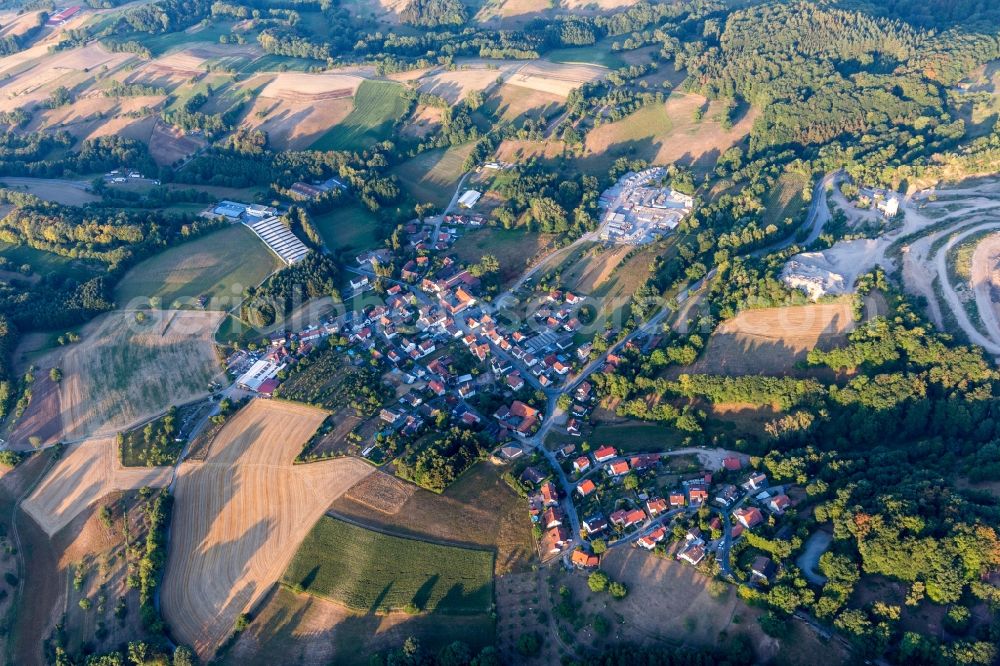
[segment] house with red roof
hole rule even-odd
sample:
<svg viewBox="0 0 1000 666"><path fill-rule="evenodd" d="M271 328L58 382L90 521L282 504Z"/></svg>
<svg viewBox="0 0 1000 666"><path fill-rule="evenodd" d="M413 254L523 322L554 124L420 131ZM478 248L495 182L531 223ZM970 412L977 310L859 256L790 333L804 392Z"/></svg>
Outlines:
<svg viewBox="0 0 1000 666"><path fill-rule="evenodd" d="M546 507L557 505L559 501L558 496L558 492L554 484L550 481L542 484L540 488L540 492L542 497L543 503Z"/></svg>
<svg viewBox="0 0 1000 666"><path fill-rule="evenodd" d="M664 540L666 536L666 529L662 526L658 526L657 528L636 540L638 545L648 550L653 550L656 546L656 545Z"/></svg>
<svg viewBox="0 0 1000 666"><path fill-rule="evenodd" d="M768 507L774 512L780 514L792 505L788 496L784 494L780 494L771 498L768 502Z"/></svg>
<svg viewBox="0 0 1000 666"><path fill-rule="evenodd" d="M599 559L596 555L588 553L581 549L577 549L572 553L571 560L572 565L579 569L594 568L599 565Z"/></svg>
<svg viewBox="0 0 1000 666"><path fill-rule="evenodd" d="M598 463L602 463L618 456L615 448L610 446L604 446L594 451L594 460Z"/></svg>
<svg viewBox="0 0 1000 666"><path fill-rule="evenodd" d="M591 464L590 459L586 456L582 456L573 461L573 470L579 474L583 473L590 468Z"/></svg>
<svg viewBox="0 0 1000 666"><path fill-rule="evenodd" d="M723 459L723 467L728 471L739 471L742 467L742 462L738 456L728 456Z"/></svg>
<svg viewBox="0 0 1000 666"><path fill-rule="evenodd" d="M708 490L703 486L691 486L688 490L688 495L689 501L692 506L699 506L708 500L709 496Z"/></svg>
<svg viewBox="0 0 1000 666"><path fill-rule="evenodd" d="M763 522L763 517L759 509L755 507L751 507L749 508L741 508L734 512L734 516L741 525L747 529L751 529Z"/></svg>
<svg viewBox="0 0 1000 666"><path fill-rule="evenodd" d="M596 486L593 481L589 479L586 479L577 486L577 491L581 497L585 497L597 490L596 489Z"/></svg>
<svg viewBox="0 0 1000 666"><path fill-rule="evenodd" d="M562 525L563 513L558 507L550 507L542 513L541 525L545 528L553 528Z"/></svg>
<svg viewBox="0 0 1000 666"><path fill-rule="evenodd" d="M539 411L520 401L515 400L510 406L502 406L495 412L494 416L501 424L515 432L519 436L524 437L531 433L538 422Z"/></svg>
<svg viewBox="0 0 1000 666"><path fill-rule="evenodd" d="M686 495L682 492L676 491L670 493L668 499L671 507L681 507L686 505Z"/></svg>
<svg viewBox="0 0 1000 666"><path fill-rule="evenodd" d="M646 501L646 509L652 518L660 514L666 512L668 508L666 499L658 498L652 499L652 498Z"/></svg>
<svg viewBox="0 0 1000 666"><path fill-rule="evenodd" d="M606 470L609 475L615 477L627 474L629 470L629 466L627 461L622 460L610 463L606 466Z"/></svg>
<svg viewBox="0 0 1000 666"><path fill-rule="evenodd" d="M610 519L612 523L621 527L626 528L642 523L646 518L646 514L640 509L632 509L630 510L618 510L610 515Z"/></svg>

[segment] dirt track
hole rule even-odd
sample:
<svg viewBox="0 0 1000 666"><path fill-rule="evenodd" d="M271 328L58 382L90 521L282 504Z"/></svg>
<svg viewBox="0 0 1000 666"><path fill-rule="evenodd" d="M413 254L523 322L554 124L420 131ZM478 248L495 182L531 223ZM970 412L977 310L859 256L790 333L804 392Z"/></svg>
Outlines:
<svg viewBox="0 0 1000 666"><path fill-rule="evenodd" d="M187 462L180 465L176 485L167 569L162 588L161 611L177 639L194 647L203 660L208 660L221 641L230 633L237 616L257 603L271 588L287 566L304 537L333 500L374 469L358 459L341 459L296 466L291 463L305 442L327 416L324 411L283 402L256 400L230 421L219 434L205 463Z"/></svg>

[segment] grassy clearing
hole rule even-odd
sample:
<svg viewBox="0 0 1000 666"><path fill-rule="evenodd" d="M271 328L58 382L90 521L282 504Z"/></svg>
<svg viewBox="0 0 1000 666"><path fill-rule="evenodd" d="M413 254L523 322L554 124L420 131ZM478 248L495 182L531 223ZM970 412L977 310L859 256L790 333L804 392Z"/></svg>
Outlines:
<svg viewBox="0 0 1000 666"><path fill-rule="evenodd" d="M773 224L780 227L786 219L791 218L795 221L805 208L805 202L803 196L803 190L808 184L805 176L795 173L786 173L780 177L775 187L770 193L765 202L766 208L763 221L765 225Z"/></svg>
<svg viewBox="0 0 1000 666"><path fill-rule="evenodd" d="M192 35L184 31L170 32L152 36L146 33L135 33L125 37L117 38L117 41L124 42L133 39L140 41L143 45L149 49L153 57L158 57L175 48L192 46L198 42L219 43L219 37L223 35L229 37L232 33L233 21L218 20ZM247 35L249 41L256 41L256 35Z"/></svg>
<svg viewBox="0 0 1000 666"><path fill-rule="evenodd" d="M343 121L321 137L311 147L317 150L348 150L363 149L386 137L397 120L404 114L406 107L403 97L404 87L394 82L365 80L359 87L355 97L354 110Z"/></svg>
<svg viewBox="0 0 1000 666"><path fill-rule="evenodd" d="M378 221L369 211L359 204L355 203L339 207L331 211L315 216L313 222L328 249L333 252L340 252L345 250L360 251L374 247L380 243L380 239L377 234L378 228Z"/></svg>
<svg viewBox="0 0 1000 666"><path fill-rule="evenodd" d="M464 172L464 163L475 144L470 143L466 145L428 151L399 165L392 171L400 180L405 191L419 203L430 202L442 209L448 205Z"/></svg>
<svg viewBox="0 0 1000 666"><path fill-rule="evenodd" d="M517 229L487 228L466 233L458 239L453 247L453 252L462 263L474 263L479 261L484 254L492 254L498 258L501 269L501 281L505 285L514 280L523 273L534 257L551 244L554 236L546 234L540 234Z"/></svg>
<svg viewBox="0 0 1000 666"><path fill-rule="evenodd" d="M601 66L613 69L617 69L626 65L625 60L618 54L611 51L608 45L595 44L590 46L563 48L555 49L546 53L545 57L554 62L562 64L589 64Z"/></svg>
<svg viewBox="0 0 1000 666"><path fill-rule="evenodd" d="M323 67L326 63L316 60L268 54L252 61L243 67L240 71L249 74L264 72L279 71L297 71L306 72L317 66Z"/></svg>
<svg viewBox="0 0 1000 666"><path fill-rule="evenodd" d="M293 589L342 602L351 609L372 612L387 612L414 606L422 610L460 613L476 613L488 610L492 602L493 554L489 552L434 544L387 535L324 516L305 539L282 579L283 583Z"/></svg>
<svg viewBox="0 0 1000 666"><path fill-rule="evenodd" d="M240 299L245 287L254 286L284 264L249 230L242 225L235 225L167 250L138 264L124 276L116 289L115 298L118 303L126 305L135 299L158 299L162 307L171 308L188 305L201 296L208 296L207 309L231 309Z"/></svg>
<svg viewBox="0 0 1000 666"><path fill-rule="evenodd" d="M22 245L14 245L0 242L0 256L10 261L13 267L18 268L25 265L31 266L31 273L57 276L61 278L68 278L83 282L106 270L101 265L85 261L65 257Z"/></svg>
<svg viewBox="0 0 1000 666"><path fill-rule="evenodd" d="M613 446L624 452L660 451L671 449L682 444L684 435L675 429L663 425L634 423L630 424L598 425L594 428L591 438L594 443Z"/></svg>

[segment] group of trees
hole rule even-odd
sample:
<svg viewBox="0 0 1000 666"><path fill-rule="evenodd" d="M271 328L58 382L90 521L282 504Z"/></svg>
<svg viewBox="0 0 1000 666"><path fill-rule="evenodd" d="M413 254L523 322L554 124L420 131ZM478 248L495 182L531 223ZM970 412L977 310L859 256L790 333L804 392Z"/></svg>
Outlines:
<svg viewBox="0 0 1000 666"><path fill-rule="evenodd" d="M486 445L477 433L465 428L454 427L436 436L424 445L411 457L400 457L396 462L396 471L398 475L434 492L442 492L466 470L483 455Z"/></svg>

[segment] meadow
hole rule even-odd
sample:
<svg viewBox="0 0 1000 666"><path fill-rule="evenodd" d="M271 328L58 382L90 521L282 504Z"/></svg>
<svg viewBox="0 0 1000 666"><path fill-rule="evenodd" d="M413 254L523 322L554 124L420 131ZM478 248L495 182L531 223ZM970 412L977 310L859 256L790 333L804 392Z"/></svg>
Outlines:
<svg viewBox="0 0 1000 666"><path fill-rule="evenodd" d="M284 264L250 230L241 225L234 225L171 248L142 262L127 272L116 288L115 300L125 306L139 298L144 305L155 298L154 304L164 308L189 307L201 296L207 297L206 309L229 310L238 303L245 288L255 286Z"/></svg>
<svg viewBox="0 0 1000 666"><path fill-rule="evenodd" d="M32 273L39 275L53 275L63 278L68 278L83 282L105 271L101 265L77 259L70 258L23 245L16 245L0 242L0 256L8 260L14 270L25 265L30 266Z"/></svg>
<svg viewBox="0 0 1000 666"><path fill-rule="evenodd" d="M474 146L473 142L461 146L427 151L401 164L394 169L394 173L399 179L405 191L419 203L429 202L442 209L448 205L464 172L464 163Z"/></svg>
<svg viewBox="0 0 1000 666"><path fill-rule="evenodd" d="M312 221L327 248L332 252L337 253L348 249L357 252L374 247L380 242L377 236L378 222L374 215L358 203L349 203L313 217Z"/></svg>
<svg viewBox="0 0 1000 666"><path fill-rule="evenodd" d="M447 546L393 536L355 526L324 515L305 539L281 581L290 588L338 601L355 610L371 612L388 612L405 608L462 614L488 611L492 601L493 554L488 551Z"/></svg>
<svg viewBox="0 0 1000 666"><path fill-rule="evenodd" d="M387 137L395 123L406 111L406 106L403 96L404 89L400 84L384 81L364 81L357 90L353 110L344 120L318 139L311 147L316 150L349 150L364 149Z"/></svg>

